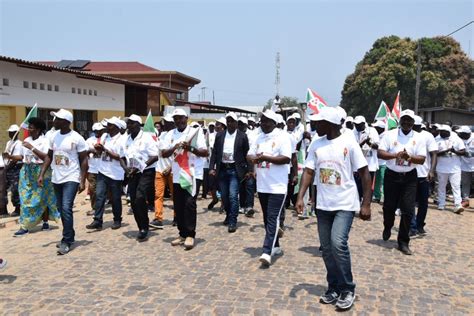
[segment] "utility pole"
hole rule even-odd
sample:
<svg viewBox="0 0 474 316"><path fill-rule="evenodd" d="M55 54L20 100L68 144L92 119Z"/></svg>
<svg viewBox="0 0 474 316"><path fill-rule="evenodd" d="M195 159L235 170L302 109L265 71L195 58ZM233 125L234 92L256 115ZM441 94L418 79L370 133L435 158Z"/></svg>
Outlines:
<svg viewBox="0 0 474 316"><path fill-rule="evenodd" d="M202 101L205 101L206 100L205 95L205 91L207 88L208 87L203 87L201 88L202 92Z"/></svg>
<svg viewBox="0 0 474 316"><path fill-rule="evenodd" d="M421 66L421 39L418 40L417 55L417 70L416 77L415 96L415 100L414 111L416 115L418 115L419 97L420 84Z"/></svg>
<svg viewBox="0 0 474 316"><path fill-rule="evenodd" d="M280 80L280 54L281 53L277 52L276 56L275 69L276 67L275 81L276 91L276 95L279 95L280 91L279 92Z"/></svg>
<svg viewBox="0 0 474 316"><path fill-rule="evenodd" d="M213 100L213 105L215 105L215 95L214 90L212 90Z"/></svg>

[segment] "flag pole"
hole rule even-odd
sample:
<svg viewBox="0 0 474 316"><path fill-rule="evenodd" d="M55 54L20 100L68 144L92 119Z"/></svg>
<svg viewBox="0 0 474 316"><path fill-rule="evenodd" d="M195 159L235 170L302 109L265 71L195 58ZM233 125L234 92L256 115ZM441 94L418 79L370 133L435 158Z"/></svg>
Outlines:
<svg viewBox="0 0 474 316"><path fill-rule="evenodd" d="M37 108L37 103L35 103L31 110L28 113L28 114L20 125L20 129L17 131L15 133L12 139L15 139L18 135L18 134L20 131L22 126L26 123L26 119L28 118L29 114L33 109ZM10 148L8 148L7 151L8 153L10 150ZM10 146L11 148L11 145L14 143L11 143Z"/></svg>

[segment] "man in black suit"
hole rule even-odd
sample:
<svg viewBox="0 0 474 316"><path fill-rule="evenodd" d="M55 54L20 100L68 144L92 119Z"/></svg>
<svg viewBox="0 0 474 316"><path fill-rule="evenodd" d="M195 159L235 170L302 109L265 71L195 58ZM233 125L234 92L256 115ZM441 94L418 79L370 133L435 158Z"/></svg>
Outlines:
<svg viewBox="0 0 474 316"><path fill-rule="evenodd" d="M247 164L246 156L249 149L249 142L246 134L237 129L238 125L237 115L233 112L229 112L226 116L227 130L217 134L209 165L209 174L217 177L226 214L224 225L228 225L228 232L232 233L236 231L239 206L239 184L249 177L253 176L251 166Z"/></svg>

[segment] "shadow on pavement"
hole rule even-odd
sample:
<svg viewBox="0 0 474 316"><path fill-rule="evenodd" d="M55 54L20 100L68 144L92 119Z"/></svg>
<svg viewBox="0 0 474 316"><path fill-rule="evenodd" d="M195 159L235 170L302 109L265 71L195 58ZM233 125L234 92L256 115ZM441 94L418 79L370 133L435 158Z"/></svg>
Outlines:
<svg viewBox="0 0 474 316"><path fill-rule="evenodd" d="M381 239L373 239L371 240L367 240L366 242L370 244L378 246L384 248L389 249L393 249L397 248L397 243L394 241L385 241Z"/></svg>
<svg viewBox="0 0 474 316"><path fill-rule="evenodd" d="M224 223L223 225L224 220L220 221L211 223L208 224L208 226L218 227L225 226Z"/></svg>
<svg viewBox="0 0 474 316"><path fill-rule="evenodd" d="M257 228L258 229L259 228L264 229L264 225L262 224L255 224L257 225L252 225L249 229L250 232L255 232Z"/></svg>
<svg viewBox="0 0 474 316"><path fill-rule="evenodd" d="M326 287L321 285L317 285L306 283L301 283L296 285L292 288L292 289L289 294L290 297L295 298L297 293L302 290L306 291L309 294L314 296L318 296L318 297L324 294L326 290Z"/></svg>
<svg viewBox="0 0 474 316"><path fill-rule="evenodd" d="M136 239L138 234L138 231L125 231L127 232L123 232L122 234L129 239ZM151 238L149 237L157 236L158 234L152 231L149 231L148 234L147 239Z"/></svg>
<svg viewBox="0 0 474 316"><path fill-rule="evenodd" d="M11 275L0 275L0 284L10 284L14 282L17 278L17 276Z"/></svg>
<svg viewBox="0 0 474 316"><path fill-rule="evenodd" d="M247 247L243 249L243 251L251 256L251 258L255 258L260 256L262 252L262 248L260 247Z"/></svg>
<svg viewBox="0 0 474 316"><path fill-rule="evenodd" d="M297 250L304 252L305 252L312 255L316 257L322 257L322 253L319 251L319 247L313 246L305 246L307 247L302 247Z"/></svg>

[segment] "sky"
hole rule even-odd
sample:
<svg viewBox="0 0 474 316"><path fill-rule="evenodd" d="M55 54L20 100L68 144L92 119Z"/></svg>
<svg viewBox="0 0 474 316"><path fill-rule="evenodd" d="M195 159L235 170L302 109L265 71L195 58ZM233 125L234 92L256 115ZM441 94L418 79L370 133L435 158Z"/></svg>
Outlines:
<svg viewBox="0 0 474 316"><path fill-rule="evenodd" d="M190 101L204 100L201 87L205 87L205 100L212 101L213 92L216 104L231 106L261 106L276 95L275 76L276 70L275 63L276 53L280 52L280 96L297 97L300 102L305 101L306 88L312 88L332 105L339 104L345 78L354 71L356 65L377 39L384 36L395 35L414 39L448 34L474 19L473 0L458 0L430 1L423 0L331 1L283 1L279 0L229 1L159 1L130 0L126 1L99 0L91 1L0 0L0 54L28 60L83 59L97 61L137 61L161 70L175 70L200 79L201 83L190 91ZM453 35L472 59L474 52L474 23Z"/></svg>

